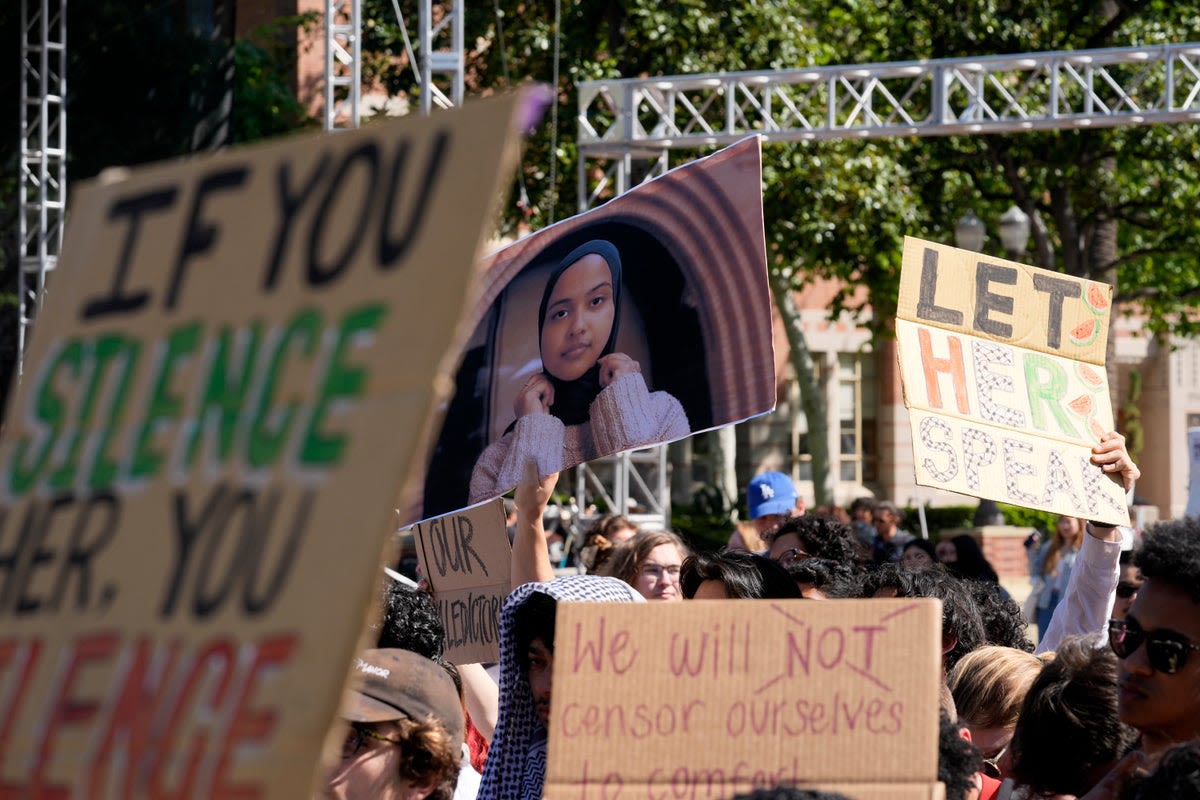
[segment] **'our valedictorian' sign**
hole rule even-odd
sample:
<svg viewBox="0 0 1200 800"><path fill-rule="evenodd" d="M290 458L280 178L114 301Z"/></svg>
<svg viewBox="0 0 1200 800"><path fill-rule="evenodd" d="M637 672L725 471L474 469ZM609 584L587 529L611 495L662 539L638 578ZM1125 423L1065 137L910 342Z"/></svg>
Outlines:
<svg viewBox="0 0 1200 800"><path fill-rule="evenodd" d="M486 226L513 161L521 97L514 96L424 118L390 122L336 135L307 136L134 171L123 181L91 183L75 193L63 256L41 314L0 447L0 797L177 798L307 798L378 579L380 555L408 467L420 453L459 332Z"/></svg>
<svg viewBox="0 0 1200 800"><path fill-rule="evenodd" d="M1113 289L1107 285L906 236L896 326L905 401L909 409L918 483L1041 510L1117 524L1130 523L1123 486L1090 462L1091 448L1114 424L1104 362Z"/></svg>

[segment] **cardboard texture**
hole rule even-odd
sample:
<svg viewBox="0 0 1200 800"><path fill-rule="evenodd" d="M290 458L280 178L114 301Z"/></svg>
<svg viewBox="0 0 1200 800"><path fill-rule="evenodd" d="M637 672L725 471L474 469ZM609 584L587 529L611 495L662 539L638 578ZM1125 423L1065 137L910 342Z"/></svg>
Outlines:
<svg viewBox="0 0 1200 800"><path fill-rule="evenodd" d="M853 797L937 797L938 688L941 672L941 606L937 600L709 601L649 605L562 604L558 607L546 798L569 798L640 797L726 798L746 789L784 783L822 787L840 785Z"/></svg>
<svg viewBox="0 0 1200 800"><path fill-rule="evenodd" d="M0 577L0 792L15 796L235 798L307 798L379 577L379 560L399 486L421 449L440 374L446 373L481 241L515 157L514 119L525 100L516 96L335 135L311 135L133 171L122 182L88 184L75 191L63 254L36 327L0 446L0 552L13 559Z"/></svg>
<svg viewBox="0 0 1200 800"><path fill-rule="evenodd" d="M1104 362L1113 289L1107 285L906 236L896 328L904 398L909 409L918 484L1113 524L1130 524L1123 484L1090 462L1091 447L1115 425Z"/></svg>
<svg viewBox="0 0 1200 800"><path fill-rule="evenodd" d="M518 484L527 455L535 458L543 475L626 450L653 445L765 413L775 406L773 339L762 213L760 142L753 136L712 155L683 165L596 208L534 233L487 258L483 290L468 317L474 332L463 354L442 425L426 467L423 494L402 515L402 524L441 515L503 494ZM585 288L612 283L597 296L588 295L589 312L568 313L549 300L568 296L565 259L579 247L600 243L611 245L608 269ZM583 367L619 355L638 365L611 387L603 373L596 379ZM586 322L569 333L555 334L555 319ZM582 366L565 365L562 351L577 344L589 355L569 354ZM604 320L589 320L592 311L603 311Z"/></svg>
<svg viewBox="0 0 1200 800"><path fill-rule="evenodd" d="M499 620L501 606L510 589L511 547L507 533L503 500L498 499L477 507L438 518L414 526L413 531L423 573L433 590L445 630L446 658L453 663L461 664L499 661Z"/></svg>

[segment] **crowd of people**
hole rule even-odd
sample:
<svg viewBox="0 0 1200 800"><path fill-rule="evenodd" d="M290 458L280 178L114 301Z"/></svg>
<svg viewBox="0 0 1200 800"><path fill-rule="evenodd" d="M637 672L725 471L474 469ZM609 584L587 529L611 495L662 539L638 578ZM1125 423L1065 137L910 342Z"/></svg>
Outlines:
<svg viewBox="0 0 1200 800"><path fill-rule="evenodd" d="M557 576L552 568L542 519L557 475L539 481L536 465L528 463L515 495L511 593L502 606L499 665L449 665L444 658L437 610L429 595L395 583L385 587L375 649L360 654L342 708L342 758L330 773L324 796L340 800L449 798L529 800L543 796L552 706L556 608L562 602L657 603L703 599L933 597L942 600L942 689L940 704L939 775L949 799L1072 798L1119 800L1200 797L1200 564L1200 518L1163 522L1147 530L1132 552L1122 547L1122 531L1096 522L1062 518L1046 542L1027 541L1033 593L1025 610L1004 590L975 538L966 534L931 543L900 528L902 515L893 503L858 501L846 510L806 513L788 476L764 472L748 486L749 518L721 552L694 552L672 531L641 531L621 517L605 519L590 540L589 574ZM1139 474L1118 434L1107 434L1093 452L1093 462L1131 487ZM762 787L741 800L796 800L846 797L805 787ZM1036 645L1026 632L1036 622Z"/></svg>

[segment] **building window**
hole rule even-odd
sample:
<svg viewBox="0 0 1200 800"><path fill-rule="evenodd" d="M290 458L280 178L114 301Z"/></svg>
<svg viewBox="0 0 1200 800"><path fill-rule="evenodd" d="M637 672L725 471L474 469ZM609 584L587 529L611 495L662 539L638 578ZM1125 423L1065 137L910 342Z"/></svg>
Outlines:
<svg viewBox="0 0 1200 800"><path fill-rule="evenodd" d="M838 358L837 412L840 446L840 481L861 485L876 480L876 445L875 436L878 401L878 385L874 359L871 354L839 353Z"/></svg>

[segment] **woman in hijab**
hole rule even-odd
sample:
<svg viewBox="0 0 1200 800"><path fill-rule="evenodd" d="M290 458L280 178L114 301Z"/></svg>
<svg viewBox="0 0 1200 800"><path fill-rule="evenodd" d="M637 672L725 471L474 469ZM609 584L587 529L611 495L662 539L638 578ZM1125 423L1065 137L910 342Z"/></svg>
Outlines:
<svg viewBox="0 0 1200 800"><path fill-rule="evenodd" d="M544 371L531 376L516 396L513 407L517 418L502 438L487 447L476 464L471 479L470 502L475 503L505 492L519 482L526 457L534 457L543 475L598 457L644 445L684 437L691 431L682 405L669 393L648 391L639 363L626 354L614 351L618 333L621 284L621 260L615 245L601 239L582 244L563 259L548 279L538 312L539 350Z"/></svg>

